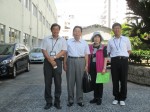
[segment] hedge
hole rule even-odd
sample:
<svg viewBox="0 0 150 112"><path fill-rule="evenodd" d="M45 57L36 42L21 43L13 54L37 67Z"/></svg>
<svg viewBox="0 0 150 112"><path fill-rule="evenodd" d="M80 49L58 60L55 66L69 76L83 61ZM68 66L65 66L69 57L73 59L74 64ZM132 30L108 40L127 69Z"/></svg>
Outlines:
<svg viewBox="0 0 150 112"><path fill-rule="evenodd" d="M150 51L146 50L135 50L131 52L133 53L130 54L129 61L130 63L135 64L148 65L149 67L150 63L149 60L150 62Z"/></svg>

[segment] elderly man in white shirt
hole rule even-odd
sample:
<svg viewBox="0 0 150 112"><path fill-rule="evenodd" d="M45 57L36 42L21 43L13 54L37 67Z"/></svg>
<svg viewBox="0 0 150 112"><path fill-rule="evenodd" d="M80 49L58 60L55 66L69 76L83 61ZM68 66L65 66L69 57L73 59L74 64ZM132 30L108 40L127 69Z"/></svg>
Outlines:
<svg viewBox="0 0 150 112"><path fill-rule="evenodd" d="M74 102L74 87L76 83L76 94L77 104L82 107L84 106L83 101L83 96L82 83L82 79L84 72L88 70L88 54L90 54L89 48L87 42L82 39L81 40L82 31L82 27L78 26L75 26L73 30L73 34L74 38L68 40L67 43L67 60L64 60L64 67L66 71L67 79L68 97L68 102L67 106L72 106Z"/></svg>
<svg viewBox="0 0 150 112"><path fill-rule="evenodd" d="M121 25L118 23L114 23L112 27L114 33L114 37L109 40L108 42L107 51L111 58L111 70L113 86L113 94L115 98L113 102L111 103L115 105L116 104L119 102L120 102L120 105L123 106L125 105L125 100L127 96L127 86L128 68L128 58L131 52L131 44L129 38L126 37L121 35Z"/></svg>

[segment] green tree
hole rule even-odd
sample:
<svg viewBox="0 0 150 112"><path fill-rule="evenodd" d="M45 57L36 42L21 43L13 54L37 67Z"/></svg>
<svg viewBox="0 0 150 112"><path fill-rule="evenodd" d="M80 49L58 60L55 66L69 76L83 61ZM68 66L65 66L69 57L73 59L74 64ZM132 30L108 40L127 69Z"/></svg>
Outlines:
<svg viewBox="0 0 150 112"><path fill-rule="evenodd" d="M122 25L122 35L127 36L129 37L131 42L132 48L134 50L142 49L143 50L149 50L150 46L150 45L143 43L143 41L141 41L139 37L135 34L133 34L133 32L137 32L138 30L138 29L135 24L132 24L132 25L133 28L130 27L132 26L125 23L123 24ZM147 36L147 34L143 34L142 36L141 34L141 38L145 38L143 37Z"/></svg>
<svg viewBox="0 0 150 112"><path fill-rule="evenodd" d="M129 24L128 25L130 28L130 32L131 30L130 36L133 37L138 36L142 42L149 44L150 44L150 35L149 37L150 31L150 0L126 0L129 7L133 12L134 13L129 13L135 15L135 16L130 18L133 20L133 19L137 22L132 22ZM146 36L144 39L142 35L146 33L147 34L147 38Z"/></svg>

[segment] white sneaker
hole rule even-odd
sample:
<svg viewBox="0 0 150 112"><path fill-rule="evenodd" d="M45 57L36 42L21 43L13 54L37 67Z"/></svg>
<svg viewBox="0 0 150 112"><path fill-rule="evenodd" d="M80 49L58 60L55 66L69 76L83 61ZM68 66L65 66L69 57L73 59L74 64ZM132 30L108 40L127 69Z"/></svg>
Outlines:
<svg viewBox="0 0 150 112"><path fill-rule="evenodd" d="M123 106L125 106L125 102L124 101L120 101L120 105Z"/></svg>
<svg viewBox="0 0 150 112"><path fill-rule="evenodd" d="M118 104L118 100L115 100L111 103L114 105Z"/></svg>

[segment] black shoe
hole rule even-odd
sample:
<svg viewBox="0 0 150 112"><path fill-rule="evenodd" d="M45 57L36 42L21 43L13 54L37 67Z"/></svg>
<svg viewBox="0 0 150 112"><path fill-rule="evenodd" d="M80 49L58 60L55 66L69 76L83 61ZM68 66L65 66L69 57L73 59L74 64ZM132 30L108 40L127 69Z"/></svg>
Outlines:
<svg viewBox="0 0 150 112"><path fill-rule="evenodd" d="M61 108L60 103L55 103L54 106L55 107L58 109L61 109L62 107Z"/></svg>
<svg viewBox="0 0 150 112"><path fill-rule="evenodd" d="M90 103L97 103L97 99L95 98L92 100L90 100Z"/></svg>
<svg viewBox="0 0 150 112"><path fill-rule="evenodd" d="M83 107L85 105L82 103L76 103L81 107Z"/></svg>
<svg viewBox="0 0 150 112"><path fill-rule="evenodd" d="M52 103L47 103L44 108L46 110L52 107Z"/></svg>
<svg viewBox="0 0 150 112"><path fill-rule="evenodd" d="M96 103L98 104L96 105L101 105L102 101L101 97L100 99L98 99Z"/></svg>
<svg viewBox="0 0 150 112"><path fill-rule="evenodd" d="M74 103L70 102L66 105L69 107L73 106L73 104Z"/></svg>

